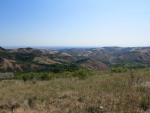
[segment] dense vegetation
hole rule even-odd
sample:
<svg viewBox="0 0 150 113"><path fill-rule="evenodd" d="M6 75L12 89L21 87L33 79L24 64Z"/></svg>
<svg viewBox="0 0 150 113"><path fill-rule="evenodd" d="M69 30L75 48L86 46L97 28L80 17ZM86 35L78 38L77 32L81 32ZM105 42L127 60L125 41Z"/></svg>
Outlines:
<svg viewBox="0 0 150 113"><path fill-rule="evenodd" d="M83 68L81 69L80 69L73 71L71 70L70 72L70 70L58 72L56 74L55 70L54 72L47 72L49 71L45 72L23 72L17 73L15 74L15 78L13 79L25 80L23 81L32 80L50 80L56 78L67 78L76 77L80 79L84 79L88 77L88 76L92 76L92 75L94 72L90 70Z"/></svg>
<svg viewBox="0 0 150 113"><path fill-rule="evenodd" d="M83 79L89 76L92 76L94 72L95 72L97 71L86 69L88 68L82 68L78 66L80 65L73 63L71 64L55 64L46 66L46 68L45 68L40 71L37 71L33 72L35 71L18 72L15 73L15 78L13 79L18 79L26 81L27 80L49 80L55 78L61 78L76 77L82 79ZM106 72L115 73L129 72L133 70L137 70L140 69L145 68L148 66L143 66L126 64L124 65L115 65L111 66L110 70L106 70Z"/></svg>

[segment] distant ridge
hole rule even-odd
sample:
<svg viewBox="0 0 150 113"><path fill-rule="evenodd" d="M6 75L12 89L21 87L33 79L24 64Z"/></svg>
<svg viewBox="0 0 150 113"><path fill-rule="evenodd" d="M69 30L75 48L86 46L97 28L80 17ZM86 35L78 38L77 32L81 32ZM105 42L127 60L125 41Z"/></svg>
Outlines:
<svg viewBox="0 0 150 113"><path fill-rule="evenodd" d="M71 64L74 64L80 67L84 67L89 69L102 70L106 70L112 67L117 65L126 66L145 67L150 66L150 47L101 47L93 48L95 47L89 48L74 48L52 49L48 49L40 48L42 49L27 47L28 48L24 48L6 49L0 46L0 71L15 71L13 72L20 71L49 71L53 69L55 68L53 67L60 67L67 66Z"/></svg>

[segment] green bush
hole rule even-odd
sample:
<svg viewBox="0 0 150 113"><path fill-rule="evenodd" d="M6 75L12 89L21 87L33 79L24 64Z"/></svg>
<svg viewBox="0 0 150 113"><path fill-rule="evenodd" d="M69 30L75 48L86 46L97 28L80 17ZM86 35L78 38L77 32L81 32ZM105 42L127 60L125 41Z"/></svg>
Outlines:
<svg viewBox="0 0 150 113"><path fill-rule="evenodd" d="M41 80L47 80L51 79L51 77L49 73L45 72L30 72L28 73L17 73L15 76L16 79L25 80L23 81L30 80L34 80L32 79Z"/></svg>
<svg viewBox="0 0 150 113"><path fill-rule="evenodd" d="M32 72L20 73L16 73L15 75L15 79L24 80L24 81L31 80L49 80L55 78L65 78L72 77L76 77L80 79L84 79L89 76L93 74L92 73L90 70L84 69L78 69L80 70L72 71L66 71L57 73L53 72Z"/></svg>
<svg viewBox="0 0 150 113"><path fill-rule="evenodd" d="M112 69L111 67L111 72L119 73L124 72L126 72L128 69L124 67L113 67Z"/></svg>
<svg viewBox="0 0 150 113"><path fill-rule="evenodd" d="M84 69L79 69L81 70L76 70L78 71L73 72L72 76L74 77L78 77L80 79L84 79L93 74L92 73L90 70Z"/></svg>
<svg viewBox="0 0 150 113"><path fill-rule="evenodd" d="M72 64L58 64L50 65L48 69L48 70L52 72L57 73L68 71L71 71L69 72L74 71L79 69L79 66L75 64L71 63Z"/></svg>

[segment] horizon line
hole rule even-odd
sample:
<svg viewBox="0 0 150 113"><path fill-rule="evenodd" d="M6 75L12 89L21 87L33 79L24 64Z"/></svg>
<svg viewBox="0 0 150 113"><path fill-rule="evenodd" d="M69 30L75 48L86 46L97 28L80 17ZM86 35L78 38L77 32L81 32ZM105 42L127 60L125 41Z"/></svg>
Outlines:
<svg viewBox="0 0 150 113"><path fill-rule="evenodd" d="M150 47L150 46L0 46L0 47L5 48L11 48L9 49L14 48L44 48L42 49L46 48L44 49L49 48L101 48L110 47L123 48L138 48L136 47L141 48Z"/></svg>

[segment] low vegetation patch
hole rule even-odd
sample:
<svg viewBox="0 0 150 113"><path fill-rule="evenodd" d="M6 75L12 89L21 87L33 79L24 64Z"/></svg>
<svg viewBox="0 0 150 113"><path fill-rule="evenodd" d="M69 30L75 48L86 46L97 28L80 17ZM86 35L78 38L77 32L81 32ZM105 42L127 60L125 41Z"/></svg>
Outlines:
<svg viewBox="0 0 150 113"><path fill-rule="evenodd" d="M141 69L123 72L113 73L113 77L110 72L96 72L81 68L81 69L73 71L66 71L57 73L51 72L38 72L20 73L16 73L15 80L5 80L0 82L0 112L7 113L11 112L16 113L43 113L47 112L52 113L150 113L150 93L149 89L150 73L150 69Z"/></svg>
<svg viewBox="0 0 150 113"><path fill-rule="evenodd" d="M80 79L84 79L88 77L88 76L92 76L92 74L93 76L92 71L82 68L84 69L80 69L75 71L66 71L54 73L55 72L30 72L16 73L14 78L17 79L26 81L27 80L50 80L56 78L66 78L75 77Z"/></svg>

